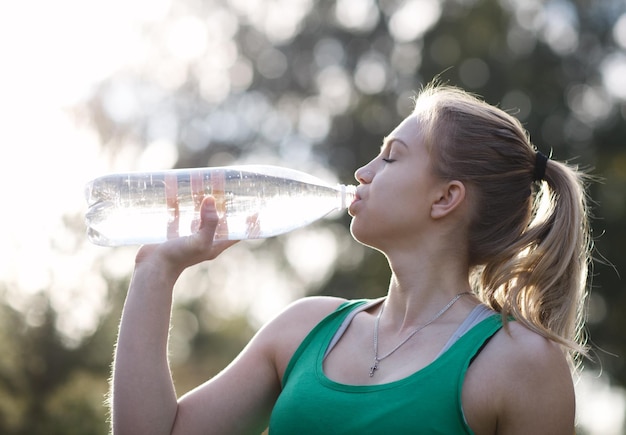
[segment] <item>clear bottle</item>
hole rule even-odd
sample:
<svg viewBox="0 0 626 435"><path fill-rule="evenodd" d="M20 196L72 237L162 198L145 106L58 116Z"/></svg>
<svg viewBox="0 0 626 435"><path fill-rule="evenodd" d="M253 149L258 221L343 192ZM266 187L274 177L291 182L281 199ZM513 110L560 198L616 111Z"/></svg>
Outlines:
<svg viewBox="0 0 626 435"><path fill-rule="evenodd" d="M155 243L190 234L199 226L199 206L206 195L214 195L220 220L215 235L216 240L265 238L284 233L311 223L334 211L346 209L354 199L356 187L349 185L329 185L317 178L302 172L276 166L258 165L246 165L191 169L179 169L145 173L139 172L106 175L90 181L86 187L86 198L89 208L85 216L88 238L94 244L104 246L116 246Z"/></svg>

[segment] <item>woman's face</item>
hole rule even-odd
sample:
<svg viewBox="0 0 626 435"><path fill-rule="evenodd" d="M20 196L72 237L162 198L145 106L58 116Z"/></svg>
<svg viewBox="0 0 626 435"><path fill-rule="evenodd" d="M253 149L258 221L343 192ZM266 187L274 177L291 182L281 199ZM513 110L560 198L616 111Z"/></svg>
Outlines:
<svg viewBox="0 0 626 435"><path fill-rule="evenodd" d="M357 241L382 250L400 243L418 243L421 234L428 229L428 224L431 219L431 206L438 198L442 181L433 176L430 164L430 156L423 140L424 136L418 115L414 114L407 118L386 137L380 152L374 159L356 171L355 177L360 183L357 189L357 198L348 209L352 217L351 232Z"/></svg>

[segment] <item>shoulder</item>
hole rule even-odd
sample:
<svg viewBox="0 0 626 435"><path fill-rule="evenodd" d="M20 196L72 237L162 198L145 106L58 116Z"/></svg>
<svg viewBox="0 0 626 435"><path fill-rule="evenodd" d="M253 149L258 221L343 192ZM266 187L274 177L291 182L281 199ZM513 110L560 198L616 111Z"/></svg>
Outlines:
<svg viewBox="0 0 626 435"><path fill-rule="evenodd" d="M303 333L308 334L312 328L324 318L334 311L347 300L342 298L322 296L306 297L295 301L290 304L281 312L261 329L262 334L267 330L289 334L292 333L297 335Z"/></svg>
<svg viewBox="0 0 626 435"><path fill-rule="evenodd" d="M500 356L500 362L495 362L495 369L512 382L516 384L546 388L557 381L565 380L568 384L572 382L571 373L563 347L559 344L544 337L517 322L509 322L507 326L494 336L494 345L491 352Z"/></svg>
<svg viewBox="0 0 626 435"><path fill-rule="evenodd" d="M318 323L325 317L340 307L342 304L348 301L342 298L325 296L314 296L312 297L306 297L295 301L289 305L275 318L270 322L270 326L283 328L282 327L290 325L296 327L296 329L302 329L307 330L307 333Z"/></svg>
<svg viewBox="0 0 626 435"><path fill-rule="evenodd" d="M571 382L571 375L565 354L560 345L544 337L515 321L511 321L496 333L476 358L470 367L471 374L488 374L492 384L496 389L501 385L507 385L500 391L504 396L509 394L508 388L513 385L518 384L522 387L536 384L543 378L551 379L556 375ZM539 383L538 387L543 384Z"/></svg>
<svg viewBox="0 0 626 435"><path fill-rule="evenodd" d="M263 341L271 351L276 369L279 375L283 373L289 361L301 343L316 325L333 312L342 304L346 302L346 299L334 297L319 296L302 298L290 304L279 314L259 331L258 336L259 340Z"/></svg>
<svg viewBox="0 0 626 435"><path fill-rule="evenodd" d="M482 404L484 409L489 409L498 428L517 428L512 430L497 431L497 433L517 433L556 434L573 432L575 401L573 382L566 356L561 346L516 322L509 322L507 327L500 330L478 356L468 371L465 385L469 390L464 397L464 405L466 399L487 402ZM470 398L472 391L486 394L487 399Z"/></svg>
<svg viewBox="0 0 626 435"><path fill-rule="evenodd" d="M305 312L322 314L326 315L338 308L342 304L348 302L348 300L344 298L329 296L310 296L299 299L288 305L284 311L284 313L290 313L303 311Z"/></svg>
<svg viewBox="0 0 626 435"><path fill-rule="evenodd" d="M503 357L510 363L514 363L518 370L521 366L529 366L533 367L544 366L553 366L558 363L566 361L565 354L560 345L548 339L529 329L519 322L511 321L506 324L494 337L492 350L501 352Z"/></svg>

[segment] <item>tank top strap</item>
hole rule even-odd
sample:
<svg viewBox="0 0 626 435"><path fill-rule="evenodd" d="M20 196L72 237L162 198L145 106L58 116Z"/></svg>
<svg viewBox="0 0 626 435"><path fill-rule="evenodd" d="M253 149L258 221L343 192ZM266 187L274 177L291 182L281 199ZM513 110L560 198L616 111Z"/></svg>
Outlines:
<svg viewBox="0 0 626 435"><path fill-rule="evenodd" d="M437 358L446 351L468 331L483 320L498 313L492 310L484 304L480 304L475 307L452 335L448 341L440 351ZM369 309L383 302L386 298L382 297L377 299L368 301L360 300L356 301L359 305L348 313L335 333L324 354L324 360L339 341L356 315L361 312ZM339 307L339 309L354 307L354 303L346 302Z"/></svg>
<svg viewBox="0 0 626 435"><path fill-rule="evenodd" d="M342 322L340 326L334 335L326 350L324 356L324 360L341 338L352 321L357 314L381 303L386 299L383 297L361 304L349 312Z"/></svg>
<svg viewBox="0 0 626 435"><path fill-rule="evenodd" d="M340 328L346 317L351 315L355 310L368 304L371 300L363 299L350 300L343 303L323 319L309 332L291 358L287 366L283 375L282 384L285 385L294 366L309 344L314 340L318 338L319 334L328 331L332 331L336 336L336 331ZM349 323L344 327L344 332ZM338 337L334 344L338 341L340 337Z"/></svg>

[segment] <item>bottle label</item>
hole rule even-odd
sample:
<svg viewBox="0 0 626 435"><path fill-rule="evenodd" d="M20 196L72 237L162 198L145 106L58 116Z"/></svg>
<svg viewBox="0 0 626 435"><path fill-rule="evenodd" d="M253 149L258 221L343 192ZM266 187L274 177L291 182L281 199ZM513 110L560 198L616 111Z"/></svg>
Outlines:
<svg viewBox="0 0 626 435"><path fill-rule="evenodd" d="M191 223L191 232L194 232L198 230L200 223L200 210L201 204L206 194L204 184L204 177L203 172L199 171L192 171L190 174L190 185L192 198L194 206L194 217Z"/></svg>
<svg viewBox="0 0 626 435"><path fill-rule="evenodd" d="M226 175L225 171L215 171L210 174L210 193L215 199L215 204L217 213L220 219L216 229L215 238L218 239L228 239L228 228L226 218L226 200L225 187L226 181L225 179Z"/></svg>
<svg viewBox="0 0 626 435"><path fill-rule="evenodd" d="M225 181L225 171L216 171L211 174L211 178L210 182L211 188L211 195L213 195L215 199L217 212L220 217L225 217L226 211Z"/></svg>
<svg viewBox="0 0 626 435"><path fill-rule="evenodd" d="M166 172L164 176L166 199L169 219L167 225L167 239L171 239L179 237L179 232L180 214L178 194L178 183L177 174L170 172Z"/></svg>

